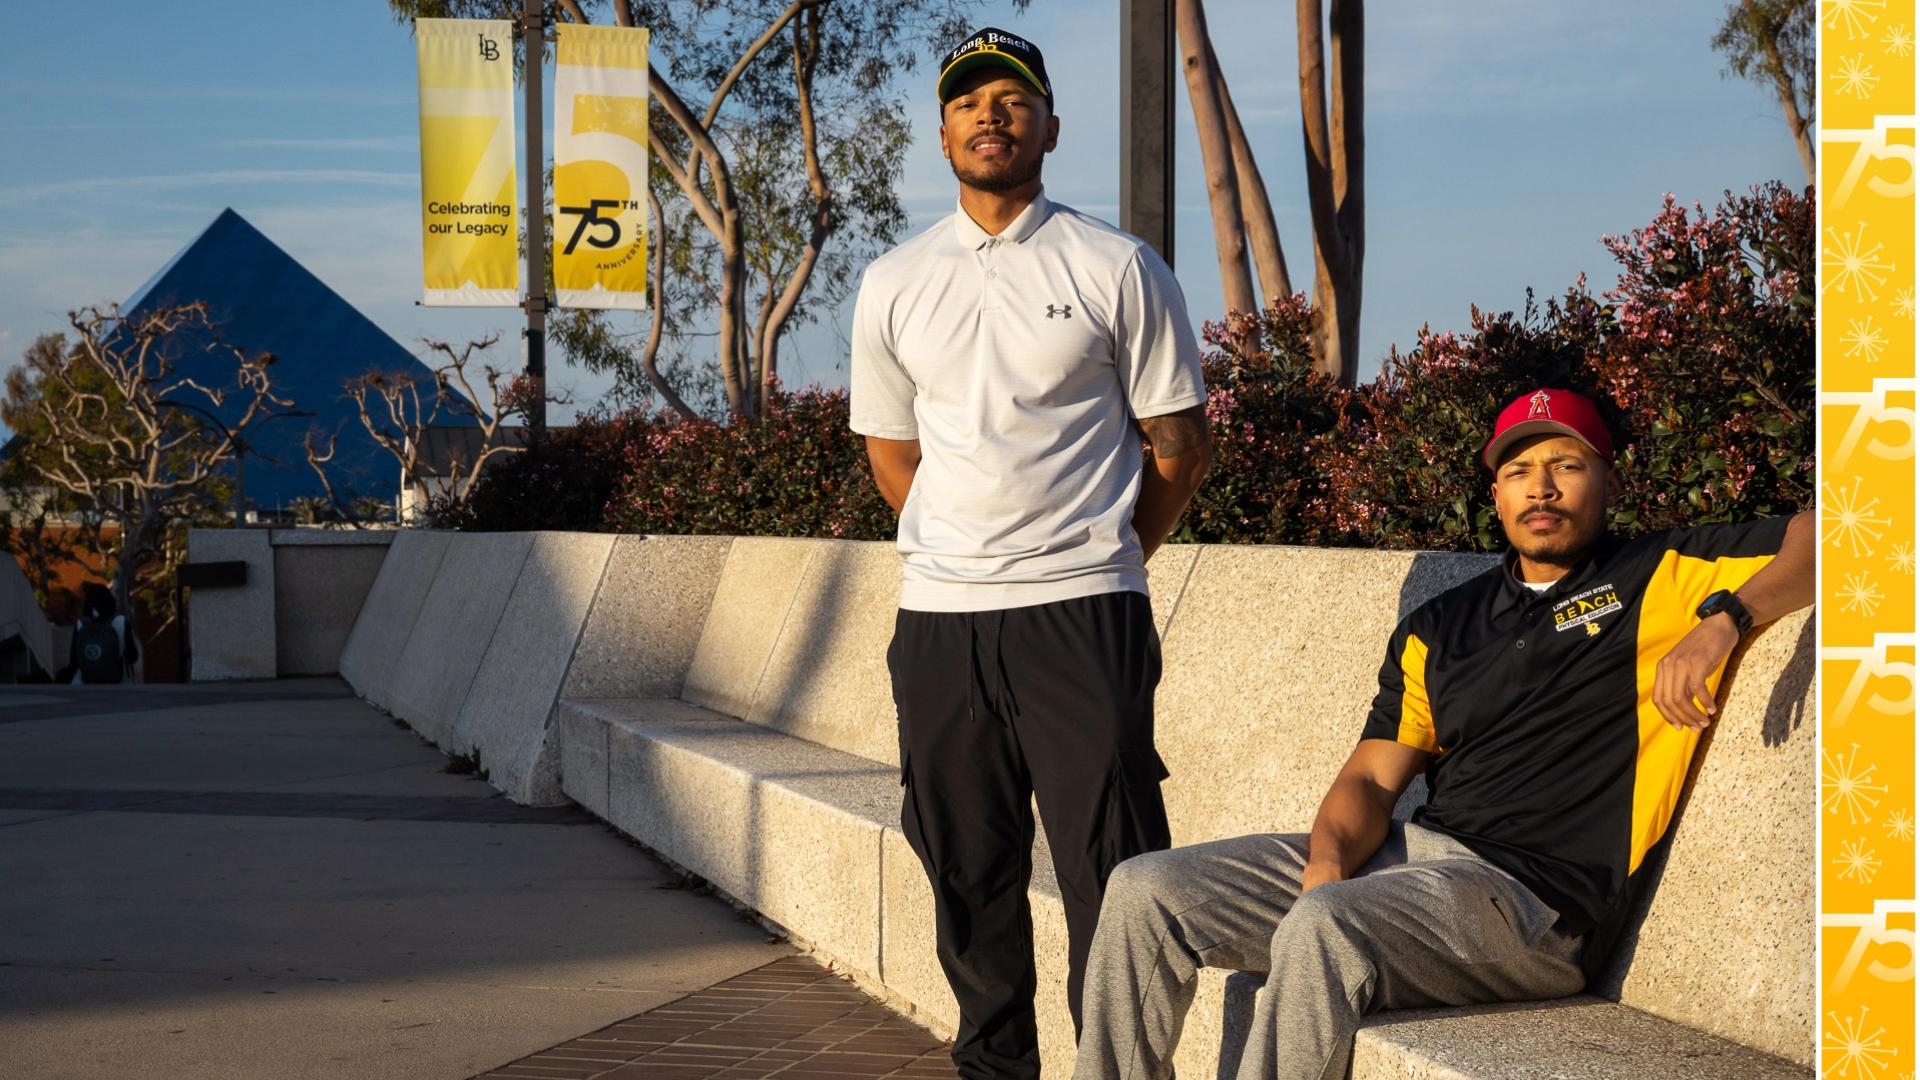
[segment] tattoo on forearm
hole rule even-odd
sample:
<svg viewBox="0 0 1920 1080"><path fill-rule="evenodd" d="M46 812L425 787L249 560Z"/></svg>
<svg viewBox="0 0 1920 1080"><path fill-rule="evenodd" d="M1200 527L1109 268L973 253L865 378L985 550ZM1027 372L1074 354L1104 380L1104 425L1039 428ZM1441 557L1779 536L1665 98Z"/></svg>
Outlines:
<svg viewBox="0 0 1920 1080"><path fill-rule="evenodd" d="M1139 420L1139 427L1152 448L1156 458L1163 459L1179 457L1204 447L1210 440L1205 416L1183 412Z"/></svg>

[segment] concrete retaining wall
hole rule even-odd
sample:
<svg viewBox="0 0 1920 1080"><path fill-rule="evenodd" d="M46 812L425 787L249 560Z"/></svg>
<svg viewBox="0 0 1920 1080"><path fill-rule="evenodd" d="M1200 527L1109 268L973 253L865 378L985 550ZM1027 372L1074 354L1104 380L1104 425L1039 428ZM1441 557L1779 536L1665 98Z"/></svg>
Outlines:
<svg viewBox="0 0 1920 1080"><path fill-rule="evenodd" d="M239 586L210 586L190 590L189 643L192 681L271 679L276 676L274 557L268 531L246 529L210 530L195 529L188 534L188 563L243 561L246 565L246 583Z"/></svg>
<svg viewBox="0 0 1920 1080"><path fill-rule="evenodd" d="M385 677L393 711L451 750L478 749L498 786L524 801L567 797L711 880L940 1027L952 1025L953 1003L933 958L931 900L919 866L899 834L895 723L885 665L899 570L889 545L809 540L524 535L439 537L396 543L354 634L343 670L370 699ZM1303 830L1361 727L1392 626L1413 606L1490 565L1486 557L1256 547L1171 547L1155 557L1152 582L1166 670L1158 699L1158 743L1173 775L1164 786L1177 844L1252 831ZM1762 630L1736 662L1727 701L1674 830L1663 884L1597 994L1632 1007L1614 1027L1589 1029L1593 1047L1633 1046L1641 1016L1666 1025L1672 1051L1713 1075L1804 1075L1814 1033L1809 807L1814 791L1811 619L1803 612ZM1062 1070L1073 1040L1059 996L1065 949L1058 899L1040 851L1031 895L1041 972L1042 1035L1049 1070ZM1451 1027L1439 1019L1363 1032L1362 1060L1388 1062L1366 1076L1476 1075L1459 1062L1488 1041L1439 1053L1433 1032L1478 1030L1485 1017ZM1191 1017L1180 1063L1182 1075L1210 1074L1235 1037L1254 984L1210 974ZM1522 1021L1543 1032L1589 1012Z"/></svg>
<svg viewBox="0 0 1920 1080"><path fill-rule="evenodd" d="M470 689L535 538L533 533L459 534L452 535L394 670L387 710L410 725L425 738L445 748L454 721Z"/></svg>
<svg viewBox="0 0 1920 1080"><path fill-rule="evenodd" d="M494 785L521 803L541 805L566 801L559 784L561 743L553 727L553 704L565 693L588 698L675 695L686 677L732 539L707 537L627 537L572 533L460 534L408 530L395 541L355 622L341 662L341 673L362 697L385 709L449 753L474 754ZM604 576L617 600L595 604Z"/></svg>
<svg viewBox="0 0 1920 1080"><path fill-rule="evenodd" d="M451 539L451 534L408 530L397 534L355 622L342 653L339 674L363 698L377 707L388 708L395 671Z"/></svg>
<svg viewBox="0 0 1920 1080"><path fill-rule="evenodd" d="M606 568L603 588L610 602L593 606L561 692L570 698L638 698L679 697L733 540L728 537L682 536L623 536L616 538Z"/></svg>
<svg viewBox="0 0 1920 1080"><path fill-rule="evenodd" d="M520 803L538 805L561 803L558 752L548 739L550 716L613 546L612 535L539 533L520 567L504 608L446 738L436 742L452 752L477 752L494 785Z"/></svg>
<svg viewBox="0 0 1920 1080"><path fill-rule="evenodd" d="M280 677L337 674L350 633L381 569L395 534L392 530L273 529L270 534L273 547L274 631L278 673Z"/></svg>
<svg viewBox="0 0 1920 1080"><path fill-rule="evenodd" d="M243 560L247 565L247 580L244 586L209 586L188 590L192 680L201 681L333 674L341 670L342 654L395 535L391 530L300 529L197 529L189 532L189 564Z"/></svg>

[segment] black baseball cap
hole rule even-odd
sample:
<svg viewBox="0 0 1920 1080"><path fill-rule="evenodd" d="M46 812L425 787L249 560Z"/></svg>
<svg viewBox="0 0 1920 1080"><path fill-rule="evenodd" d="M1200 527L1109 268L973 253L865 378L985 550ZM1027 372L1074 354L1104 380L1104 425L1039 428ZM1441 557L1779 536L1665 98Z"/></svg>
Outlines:
<svg viewBox="0 0 1920 1080"><path fill-rule="evenodd" d="M963 75L980 67L997 66L1006 68L1031 85L1052 105L1053 97L1042 55L1038 47L1021 37L993 27L985 27L970 34L962 41L945 52L937 82L937 97L942 106L955 95L954 87Z"/></svg>

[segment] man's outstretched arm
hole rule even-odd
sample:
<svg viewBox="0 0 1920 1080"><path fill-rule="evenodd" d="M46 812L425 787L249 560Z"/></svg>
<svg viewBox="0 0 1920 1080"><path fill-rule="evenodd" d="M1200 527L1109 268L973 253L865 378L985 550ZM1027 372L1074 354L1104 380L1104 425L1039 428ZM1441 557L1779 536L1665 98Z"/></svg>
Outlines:
<svg viewBox="0 0 1920 1080"><path fill-rule="evenodd" d="M866 446L873 475L883 497L897 514L901 511L921 460L921 448L918 440L897 440L865 436Z"/></svg>
<svg viewBox="0 0 1920 1080"><path fill-rule="evenodd" d="M1213 450L1203 406L1194 406L1178 412L1138 420L1139 428L1152 449L1151 459L1143 472L1142 484L1132 521L1142 546L1143 560L1151 557L1171 532L1212 463Z"/></svg>
<svg viewBox="0 0 1920 1080"><path fill-rule="evenodd" d="M1739 642L1741 636L1731 616L1720 613L1699 623L1657 665L1651 700L1671 725L1703 731L1719 708L1707 682ZM1813 512L1804 510L1790 520L1778 554L1735 592L1757 627L1811 604L1815 598L1814 565L1816 544Z"/></svg>
<svg viewBox="0 0 1920 1080"><path fill-rule="evenodd" d="M1359 742L1331 786L1318 811L1311 833L1309 860L1303 874L1303 893L1323 883L1348 879L1378 850L1388 834L1394 807L1412 779L1422 773L1431 754L1426 751L1388 739L1364 739Z"/></svg>

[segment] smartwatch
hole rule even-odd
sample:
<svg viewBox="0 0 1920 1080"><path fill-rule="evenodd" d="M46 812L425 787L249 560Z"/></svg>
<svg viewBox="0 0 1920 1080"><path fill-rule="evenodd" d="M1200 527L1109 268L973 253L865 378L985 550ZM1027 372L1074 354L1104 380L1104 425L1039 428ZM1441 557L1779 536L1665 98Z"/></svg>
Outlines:
<svg viewBox="0 0 1920 1080"><path fill-rule="evenodd" d="M1733 618L1739 635L1743 637L1751 630L1753 623L1752 617L1744 605L1732 591L1723 589L1711 594L1696 610L1696 616L1703 621L1714 615L1724 613Z"/></svg>

